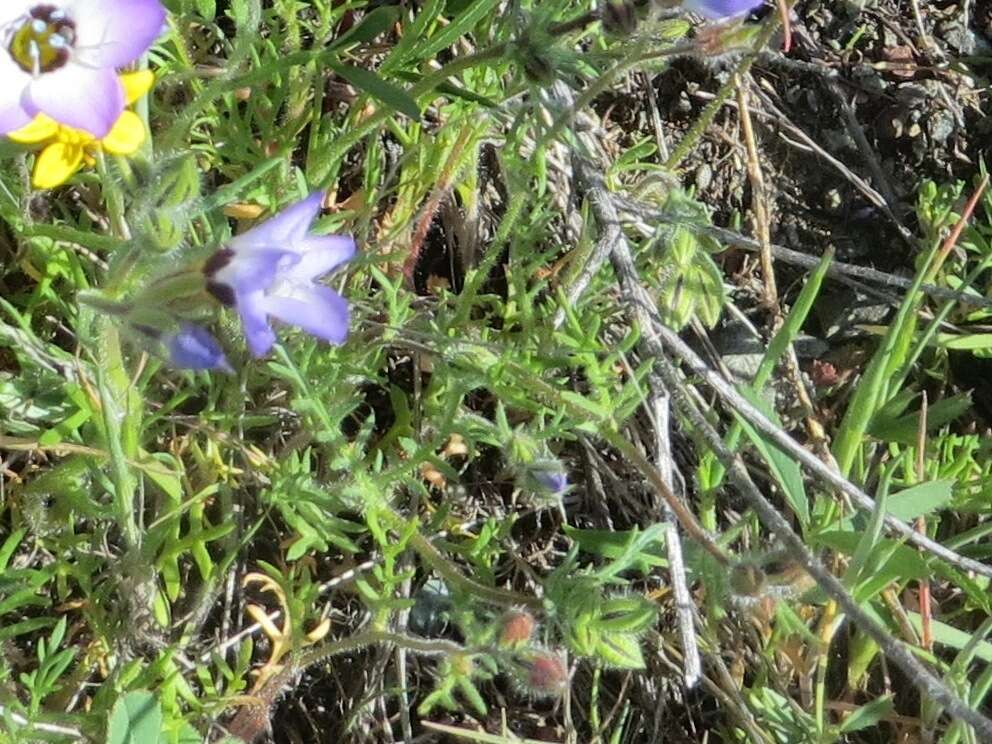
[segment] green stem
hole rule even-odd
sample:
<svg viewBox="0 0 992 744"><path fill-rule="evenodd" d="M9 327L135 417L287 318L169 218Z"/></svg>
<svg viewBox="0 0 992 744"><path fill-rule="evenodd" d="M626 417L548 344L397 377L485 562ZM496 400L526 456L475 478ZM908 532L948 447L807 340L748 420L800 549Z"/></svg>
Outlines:
<svg viewBox="0 0 992 744"><path fill-rule="evenodd" d="M469 273L458 302L458 308L453 327L459 327L467 321L479 289L491 273L523 211L529 196L527 192L523 190L511 195L509 205L493 240L487 248L482 261Z"/></svg>
<svg viewBox="0 0 992 744"><path fill-rule="evenodd" d="M114 487L114 509L116 521L129 551L140 546L141 537L135 515L134 501L137 484L128 461L136 459L138 452L136 417L140 422L140 400L130 384L122 359L119 332L115 319L105 316L100 318L99 344L101 353L97 366L97 373L101 404L103 428L110 457L111 477Z"/></svg>
<svg viewBox="0 0 992 744"><path fill-rule="evenodd" d="M143 405L141 396L133 385L125 367L117 318L110 313L98 316L97 377L100 397L103 427L107 448L110 454L111 478L114 485L114 510L117 523L128 550L140 548L141 534L137 521L135 500L138 483L129 463L139 459L139 444ZM127 241L130 237L130 230L126 222L124 198L110 174L104 157L100 154L96 160L113 235ZM133 260L113 261L105 286L112 298L121 291L134 264ZM123 246L116 252L135 255L135 249L130 246Z"/></svg>
<svg viewBox="0 0 992 744"><path fill-rule="evenodd" d="M533 596L487 586L465 576L453 562L447 558L424 536L418 531L414 531L409 539L409 544L429 566L451 585L479 598L494 604L511 606L520 605L539 610L544 607L541 599ZM408 522L388 507L383 507L382 516L395 530L406 533L409 529Z"/></svg>
<svg viewBox="0 0 992 744"><path fill-rule="evenodd" d="M325 643L318 647L300 653L294 663L294 667L300 670L336 655L358 650L374 644L393 644L413 653L430 656L442 656L463 653L467 649L456 643L443 639L427 639L388 631L368 630L349 637Z"/></svg>

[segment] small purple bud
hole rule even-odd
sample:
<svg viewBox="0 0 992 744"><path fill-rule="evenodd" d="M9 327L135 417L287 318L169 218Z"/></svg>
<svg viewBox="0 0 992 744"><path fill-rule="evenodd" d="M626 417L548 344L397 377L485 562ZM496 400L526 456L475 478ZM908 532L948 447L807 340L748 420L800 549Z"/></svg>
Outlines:
<svg viewBox="0 0 992 744"><path fill-rule="evenodd" d="M561 472L542 471L535 474L535 478L542 486L556 495L563 493L568 487L567 473Z"/></svg>
<svg viewBox="0 0 992 744"><path fill-rule="evenodd" d="M168 351L171 363L177 368L195 370L218 370L226 372L234 371L228 362L220 346L210 333L198 326L184 323L177 332L166 336L162 339Z"/></svg>
<svg viewBox="0 0 992 744"><path fill-rule="evenodd" d="M559 500L570 488L567 473L559 461L552 459L537 459L527 467L528 480L532 489L537 495Z"/></svg>

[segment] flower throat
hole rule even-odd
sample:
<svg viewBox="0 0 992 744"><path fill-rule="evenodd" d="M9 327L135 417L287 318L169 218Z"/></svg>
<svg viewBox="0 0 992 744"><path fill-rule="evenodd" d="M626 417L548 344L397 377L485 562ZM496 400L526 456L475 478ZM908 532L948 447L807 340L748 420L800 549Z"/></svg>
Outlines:
<svg viewBox="0 0 992 744"><path fill-rule="evenodd" d="M38 5L31 10L13 34L8 48L12 57L22 69L32 74L55 71L68 63L70 51L76 42L75 23L66 16L65 11L50 5Z"/></svg>

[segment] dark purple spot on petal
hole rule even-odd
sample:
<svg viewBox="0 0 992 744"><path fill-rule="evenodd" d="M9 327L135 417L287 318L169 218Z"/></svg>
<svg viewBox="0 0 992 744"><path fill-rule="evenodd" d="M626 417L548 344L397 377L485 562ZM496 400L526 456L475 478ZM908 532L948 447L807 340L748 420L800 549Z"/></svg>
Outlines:
<svg viewBox="0 0 992 744"><path fill-rule="evenodd" d="M223 283L208 281L206 285L207 291L222 304L227 307L234 307L236 304L236 294L233 288Z"/></svg>
<svg viewBox="0 0 992 744"><path fill-rule="evenodd" d="M70 53L76 42L76 26L73 20L66 15L65 11L51 4L39 4L31 9L21 24L12 34L8 48L12 58L22 69L31 74L51 72L62 67L69 61Z"/></svg>
<svg viewBox="0 0 992 744"><path fill-rule="evenodd" d="M213 276L215 273L229 264L234 255L234 251L229 248L225 247L216 251L205 263L203 268L203 272L208 278Z"/></svg>

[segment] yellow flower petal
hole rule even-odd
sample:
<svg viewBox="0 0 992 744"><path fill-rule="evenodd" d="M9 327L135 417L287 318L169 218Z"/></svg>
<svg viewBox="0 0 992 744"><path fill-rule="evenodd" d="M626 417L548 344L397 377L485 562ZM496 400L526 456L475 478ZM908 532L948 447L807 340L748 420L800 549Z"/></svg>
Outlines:
<svg viewBox="0 0 992 744"><path fill-rule="evenodd" d="M29 123L21 128L7 134L8 138L18 143L31 144L38 143L52 138L57 134L59 126L53 119L43 114L39 114Z"/></svg>
<svg viewBox="0 0 992 744"><path fill-rule="evenodd" d="M81 167L83 156L83 148L58 142L45 147L37 157L32 178L32 182L35 188L44 189L53 188L64 183Z"/></svg>
<svg viewBox="0 0 992 744"><path fill-rule="evenodd" d="M118 155L127 155L135 153L145 139L146 135L144 124L140 117L132 111L124 111L118 119L110 131L101 141L102 147L108 152Z"/></svg>
<svg viewBox="0 0 992 744"><path fill-rule="evenodd" d="M148 70L126 73L119 76L124 89L127 105L131 105L149 92L155 80L154 73Z"/></svg>
<svg viewBox="0 0 992 744"><path fill-rule="evenodd" d="M59 124L57 134L57 140L71 146L85 146L90 144L96 142L96 138L88 132L70 127L63 124Z"/></svg>

